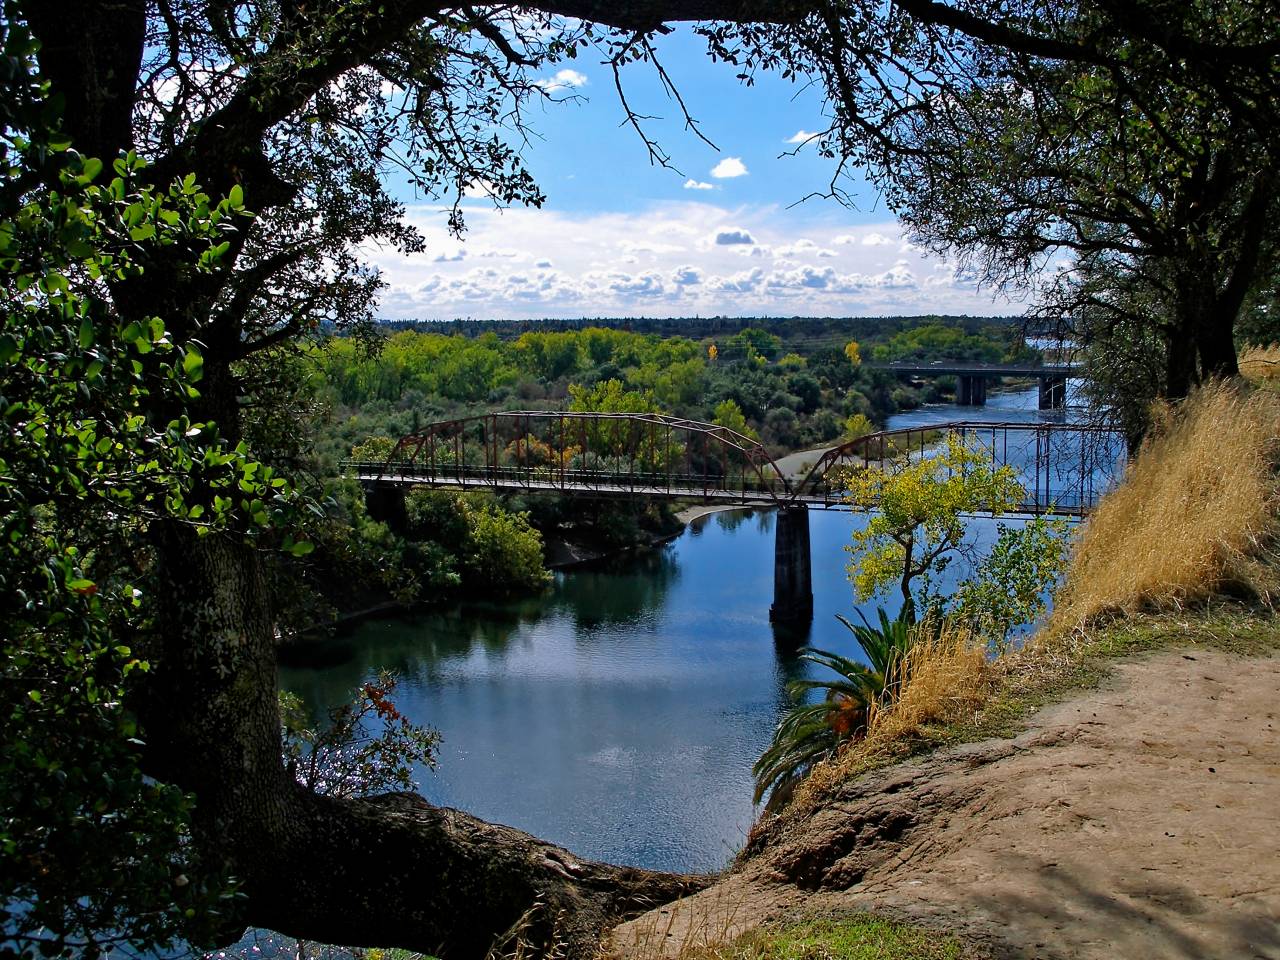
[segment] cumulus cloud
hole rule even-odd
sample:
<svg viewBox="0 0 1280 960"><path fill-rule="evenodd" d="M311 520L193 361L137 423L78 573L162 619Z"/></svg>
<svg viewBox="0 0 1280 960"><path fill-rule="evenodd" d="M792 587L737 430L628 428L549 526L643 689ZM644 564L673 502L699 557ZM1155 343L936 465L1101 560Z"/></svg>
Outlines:
<svg viewBox="0 0 1280 960"><path fill-rule="evenodd" d="M608 289L615 293L629 296L652 297L664 295L666 291L662 278L656 273L650 272L638 275L620 273L611 275L608 279L607 285Z"/></svg>
<svg viewBox="0 0 1280 960"><path fill-rule="evenodd" d="M372 246L361 253L384 274L389 286L381 295L380 317L574 317L584 315L643 316L786 313L820 316L847 316L929 312L974 314L1008 312L1007 305L975 290L972 275L913 252L887 256L884 245L862 243L870 233L892 237L896 251L901 229L891 221L845 226L841 246L822 219L797 217L771 206L722 206L702 199L720 194L701 193L631 211L569 212L515 209L500 212L480 203L468 208L468 240L461 245L446 229L447 210L426 203L410 209L410 218L429 244L427 255L406 256Z"/></svg>
<svg viewBox="0 0 1280 960"><path fill-rule="evenodd" d="M763 270L757 267L751 270L734 274L728 277L715 277L710 282L710 286L717 291L732 293L747 293L754 292L760 285L764 278Z"/></svg>
<svg viewBox="0 0 1280 960"><path fill-rule="evenodd" d="M740 245L750 245L756 243L754 236L746 229L729 227L718 230L714 235L714 244L719 246Z"/></svg>
<svg viewBox="0 0 1280 960"><path fill-rule="evenodd" d="M695 190L702 191L715 189L713 184L688 178L683 185L683 189L690 190Z"/></svg>
<svg viewBox="0 0 1280 960"><path fill-rule="evenodd" d="M776 255L783 257L806 256L817 256L821 250L815 242L806 238L801 238L786 246L776 249Z"/></svg>
<svg viewBox="0 0 1280 960"><path fill-rule="evenodd" d="M870 285L880 289L897 290L913 288L918 285L916 277L905 260L899 260L887 271L873 277Z"/></svg>
<svg viewBox="0 0 1280 960"><path fill-rule="evenodd" d="M833 268L829 267L819 268L805 265L792 270L777 272L770 276L767 282L768 288L775 290L825 290L836 282L837 276Z"/></svg>
<svg viewBox="0 0 1280 960"><path fill-rule="evenodd" d="M748 174L747 168L740 158L734 157L726 157L719 162L711 169L710 174L713 178L726 179L740 177Z"/></svg>
<svg viewBox="0 0 1280 960"><path fill-rule="evenodd" d="M800 144L810 140L820 135L801 129L783 142L790 144Z"/></svg>
<svg viewBox="0 0 1280 960"><path fill-rule="evenodd" d="M538 80L534 83L548 93L583 87L588 83L588 78L580 72L566 68L558 71L551 77Z"/></svg>
<svg viewBox="0 0 1280 960"><path fill-rule="evenodd" d="M863 246L874 246L889 245L894 242L892 239L879 233L872 232L863 236L861 242Z"/></svg>

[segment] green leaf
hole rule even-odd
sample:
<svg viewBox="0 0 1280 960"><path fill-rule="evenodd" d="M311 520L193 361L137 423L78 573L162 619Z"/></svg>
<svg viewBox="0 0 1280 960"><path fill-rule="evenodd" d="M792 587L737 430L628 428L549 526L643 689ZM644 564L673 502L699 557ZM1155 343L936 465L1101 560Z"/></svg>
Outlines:
<svg viewBox="0 0 1280 960"><path fill-rule="evenodd" d="M197 381L202 377L203 359L197 348L189 345L183 358L182 366L184 371L192 381Z"/></svg>
<svg viewBox="0 0 1280 960"><path fill-rule="evenodd" d="M229 204L234 208L238 209L243 207L243 191L241 185L237 184L232 186L229 192L228 197Z"/></svg>
<svg viewBox="0 0 1280 960"><path fill-rule="evenodd" d="M88 348L94 343L94 329L92 321L86 317L82 322L80 326L78 340L81 348Z"/></svg>

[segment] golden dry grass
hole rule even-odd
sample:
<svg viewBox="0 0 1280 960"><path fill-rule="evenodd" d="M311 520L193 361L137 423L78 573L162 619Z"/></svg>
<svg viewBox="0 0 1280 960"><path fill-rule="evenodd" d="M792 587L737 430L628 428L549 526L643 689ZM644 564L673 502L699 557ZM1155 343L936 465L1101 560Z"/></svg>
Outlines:
<svg viewBox="0 0 1280 960"><path fill-rule="evenodd" d="M923 637L912 646L905 659L902 684L897 697L888 705L871 707L867 736L850 743L836 756L817 765L797 788L789 807L798 810L810 809L835 786L864 769L885 751L919 734L925 726L955 722L970 715L985 702L989 685L990 666L985 655L985 646L968 631L945 623L940 631Z"/></svg>
<svg viewBox="0 0 1280 960"><path fill-rule="evenodd" d="M1280 344L1273 344L1266 346L1248 346L1239 353L1238 362L1241 375L1253 382L1263 384L1270 384L1280 381Z"/></svg>
<svg viewBox="0 0 1280 960"><path fill-rule="evenodd" d="M945 624L939 635L924 637L913 645L904 659L903 681L897 698L885 706L873 704L869 717L867 745L872 750L884 743L915 735L926 725L950 720L977 707L983 701L987 684L987 662L984 645L966 630Z"/></svg>
<svg viewBox="0 0 1280 960"><path fill-rule="evenodd" d="M1067 635L1100 615L1175 607L1223 592L1248 594L1267 601L1276 589L1274 567L1264 561L1277 530L1276 458L1280 431L1280 396L1227 383L1212 383L1200 389L1176 409L1162 411L1154 434L1128 469L1124 482L1102 500L1073 548L1065 581L1055 597L1055 608L1046 635L1051 639Z"/></svg>

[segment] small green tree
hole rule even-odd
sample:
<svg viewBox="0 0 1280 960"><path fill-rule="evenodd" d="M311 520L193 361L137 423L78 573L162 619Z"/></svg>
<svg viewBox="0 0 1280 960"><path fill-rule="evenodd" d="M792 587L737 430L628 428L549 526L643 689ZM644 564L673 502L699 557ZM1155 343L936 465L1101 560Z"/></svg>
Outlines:
<svg viewBox="0 0 1280 960"><path fill-rule="evenodd" d="M854 440L872 433L877 432L874 423L865 415L861 413L854 413L847 418L844 425L844 434L847 439Z"/></svg>
<svg viewBox="0 0 1280 960"><path fill-rule="evenodd" d="M759 439L758 433L748 424L741 408L733 399L725 399L715 406L712 423L734 431L755 440Z"/></svg>
<svg viewBox="0 0 1280 960"><path fill-rule="evenodd" d="M1046 611L1048 592L1063 570L1066 559L1068 542L1066 520L1037 517L1019 528L999 523L997 540L971 579L962 584L955 597L953 613L960 618L970 622L976 635L987 637L997 651L1003 651L1010 630L1016 625L1033 622Z"/></svg>
<svg viewBox="0 0 1280 960"><path fill-rule="evenodd" d="M852 533L853 544L846 548L852 557L847 568L860 603L888 593L896 586L901 593L905 618L913 619L917 611L940 607L935 581L965 544L964 513L987 512L998 516L1016 507L1025 493L1012 466L992 468L987 454L970 448L951 435L937 456L914 460L904 454L883 467L851 468L839 478L846 490L847 503L871 512L867 526Z"/></svg>

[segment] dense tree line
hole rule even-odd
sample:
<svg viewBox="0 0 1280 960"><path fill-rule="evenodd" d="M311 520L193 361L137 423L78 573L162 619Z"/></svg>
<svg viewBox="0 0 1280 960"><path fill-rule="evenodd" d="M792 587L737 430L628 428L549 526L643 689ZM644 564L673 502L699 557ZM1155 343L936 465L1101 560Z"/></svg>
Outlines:
<svg viewBox="0 0 1280 960"><path fill-rule="evenodd" d="M860 415L881 425L891 413L939 398L954 385L945 380L916 387L896 377L851 362L844 339L828 340L826 320L814 320L767 327L745 326L726 336L697 338L690 332L665 336L607 327L527 331L505 340L491 329L474 337L408 329L390 334L372 354L364 342L334 337L312 352L321 372L317 389L336 412L326 433L329 454L338 457L370 435L403 435L422 423L483 410L566 406L573 388L617 380L625 390L646 396L653 410L712 422L726 400L737 406L749 428L778 454L831 442L844 435L848 418ZM994 362L1033 359L1038 355L1024 344L1018 327L995 321L953 323L925 320L859 322L861 357L872 361L952 359Z"/></svg>

